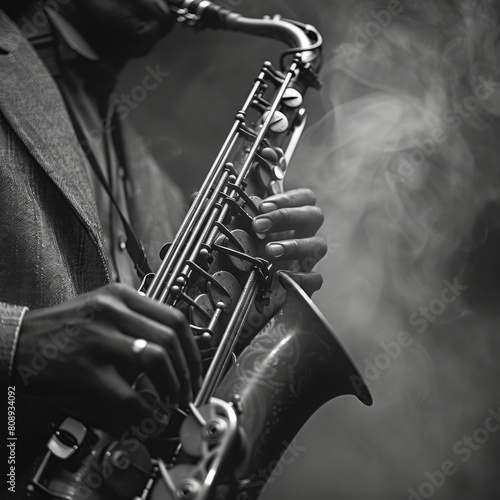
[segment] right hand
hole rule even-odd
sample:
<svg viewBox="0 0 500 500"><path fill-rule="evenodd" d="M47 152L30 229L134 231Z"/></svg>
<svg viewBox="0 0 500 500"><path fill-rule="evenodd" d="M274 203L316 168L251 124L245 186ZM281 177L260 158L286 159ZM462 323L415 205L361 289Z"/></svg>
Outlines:
<svg viewBox="0 0 500 500"><path fill-rule="evenodd" d="M28 311L23 321L17 347L13 373L15 382L20 392L54 396L69 396L92 399L92 403L133 422L146 418L152 410L141 396L131 388L131 383L144 372L154 385L162 401L184 406L193 399L193 394L199 387L201 372L200 354L187 321L182 313L138 294L133 288L119 284L112 284L52 307ZM133 341L138 338L148 341L146 348L138 354L132 351Z"/></svg>

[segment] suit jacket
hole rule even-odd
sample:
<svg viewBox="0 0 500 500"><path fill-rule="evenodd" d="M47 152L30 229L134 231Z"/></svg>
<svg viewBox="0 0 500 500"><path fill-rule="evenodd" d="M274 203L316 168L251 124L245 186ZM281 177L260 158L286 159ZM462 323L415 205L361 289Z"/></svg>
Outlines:
<svg viewBox="0 0 500 500"><path fill-rule="evenodd" d="M108 283L110 279L107 251L103 239L101 227L86 170L84 153L78 141L58 87L36 52L13 22L0 9L0 381L8 384L13 365L17 337L26 308L40 308L63 302ZM157 269L159 262L158 253L162 245L171 239L184 214L184 205L181 193L155 163L131 127L124 123L123 129L127 172L132 187L129 202L129 213L132 225L144 244L152 269ZM19 437L16 461L18 485L13 499L25 499L27 481L32 478L46 448L45 444L51 432L49 423L59 424L64 415L58 403L41 397L18 397L16 401L16 432Z"/></svg>
<svg viewBox="0 0 500 500"><path fill-rule="evenodd" d="M15 24L0 9L0 380L6 383L13 363L16 339L26 308L40 308L62 302L106 284L110 279L107 256L96 207L86 172L84 153L79 144L57 85L35 51ZM127 165L133 192L129 201L131 222L144 244L153 270L158 266L158 252L163 243L170 240L183 215L183 205L181 193L161 171L129 126L124 124Z"/></svg>

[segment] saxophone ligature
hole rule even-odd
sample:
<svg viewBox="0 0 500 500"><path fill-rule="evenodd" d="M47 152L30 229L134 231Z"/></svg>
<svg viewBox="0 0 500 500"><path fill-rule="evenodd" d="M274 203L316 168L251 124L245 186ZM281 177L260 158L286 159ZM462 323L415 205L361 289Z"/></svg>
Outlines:
<svg viewBox="0 0 500 500"><path fill-rule="evenodd" d="M255 471L269 470L269 464L278 459L304 423L324 402L341 395L352 394L368 406L372 403L371 395L356 367L320 311L298 285L285 273L276 272L273 265L258 255L259 239L251 227L262 198L283 191L283 180L306 123L306 112L303 103L307 88L321 88L318 74L321 64L322 37L314 27L276 16L259 19L248 18L205 0L173 0L168 3L180 22L192 26L235 31L277 39L290 47L282 53L279 68L265 62L224 143L174 239L161 250L162 264L156 273L146 276L138 292L185 313L202 351L211 353L201 388L189 410L165 412L159 429L145 442L120 440L68 417L49 442L47 454L32 482L31 491L45 498L71 500L204 500L257 499L264 485L262 474L254 481ZM146 395L156 394L146 379L136 389ZM94 478L99 470L101 481Z"/></svg>

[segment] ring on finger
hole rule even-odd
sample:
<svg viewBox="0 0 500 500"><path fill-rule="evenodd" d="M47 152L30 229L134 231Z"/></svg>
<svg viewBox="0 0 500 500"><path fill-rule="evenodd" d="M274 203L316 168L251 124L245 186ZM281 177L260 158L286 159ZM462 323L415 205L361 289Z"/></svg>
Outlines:
<svg viewBox="0 0 500 500"><path fill-rule="evenodd" d="M141 339L135 339L132 343L131 348L132 352L139 355L144 351L148 344L147 340Z"/></svg>

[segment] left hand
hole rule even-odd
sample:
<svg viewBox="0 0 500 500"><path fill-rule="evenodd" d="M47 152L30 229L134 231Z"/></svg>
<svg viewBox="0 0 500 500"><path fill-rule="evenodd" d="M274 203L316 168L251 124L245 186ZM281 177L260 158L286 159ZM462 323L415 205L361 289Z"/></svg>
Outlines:
<svg viewBox="0 0 500 500"><path fill-rule="evenodd" d="M264 250L266 258L273 262L280 263L291 260L285 268L290 270L289 275L310 295L321 288L323 280L321 274L315 272L311 272L315 264L327 254L327 244L324 238L315 235L324 222L324 216L322 210L316 206L316 197L310 189L301 188L268 197L260 204L259 209L262 215L255 217L252 228L258 233L267 236Z"/></svg>

